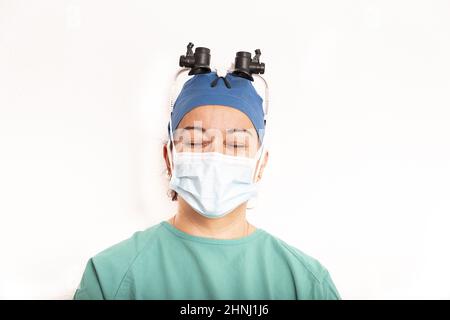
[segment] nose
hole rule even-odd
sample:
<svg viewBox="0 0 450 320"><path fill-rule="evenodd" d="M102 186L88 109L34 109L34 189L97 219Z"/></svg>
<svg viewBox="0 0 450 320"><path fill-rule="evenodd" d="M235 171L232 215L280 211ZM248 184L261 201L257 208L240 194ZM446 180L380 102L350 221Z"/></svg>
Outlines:
<svg viewBox="0 0 450 320"><path fill-rule="evenodd" d="M207 151L213 152L224 153L224 147L223 149L224 144L223 137L221 134L216 134L210 139L212 139L210 145L210 150Z"/></svg>
<svg viewBox="0 0 450 320"><path fill-rule="evenodd" d="M205 151L208 152L214 152L223 153L225 152L224 147L224 140L225 136L223 132L221 130L217 129L211 130L213 129L208 129L207 132L208 132L207 136L210 143L209 142Z"/></svg>

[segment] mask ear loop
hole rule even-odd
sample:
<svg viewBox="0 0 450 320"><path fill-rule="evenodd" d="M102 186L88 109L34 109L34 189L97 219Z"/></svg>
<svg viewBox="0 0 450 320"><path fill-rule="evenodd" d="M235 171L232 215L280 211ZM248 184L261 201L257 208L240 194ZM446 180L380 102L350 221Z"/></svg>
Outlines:
<svg viewBox="0 0 450 320"><path fill-rule="evenodd" d="M254 179L255 181L258 177L262 164L263 155L266 148L265 147L264 140L257 153L257 158L255 164L257 163L256 167L255 165L254 175ZM257 183L256 181L253 182Z"/></svg>
<svg viewBox="0 0 450 320"><path fill-rule="evenodd" d="M257 179L261 166L261 162L262 156L264 153L265 148L264 145L264 140L257 153L259 153L259 155L257 155L257 160L256 160L258 164L254 172L254 179ZM250 210L250 209L254 209L256 207L257 197L256 195L248 200L246 208ZM254 182L254 183L258 183L259 181L258 182Z"/></svg>

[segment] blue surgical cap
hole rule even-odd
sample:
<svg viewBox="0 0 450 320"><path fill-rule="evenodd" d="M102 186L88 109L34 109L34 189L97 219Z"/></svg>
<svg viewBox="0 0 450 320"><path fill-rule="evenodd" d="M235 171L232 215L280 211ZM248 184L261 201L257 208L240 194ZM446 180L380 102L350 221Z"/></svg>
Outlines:
<svg viewBox="0 0 450 320"><path fill-rule="evenodd" d="M225 77L219 77L215 71L209 73L197 74L185 82L182 89L175 102L171 115L173 130L177 128L184 115L196 107L206 105L219 105L228 106L239 110L246 114L253 124L258 134L259 139L262 143L265 126L264 112L262 104L263 100L254 87L251 81L235 75L231 73L227 73Z"/></svg>

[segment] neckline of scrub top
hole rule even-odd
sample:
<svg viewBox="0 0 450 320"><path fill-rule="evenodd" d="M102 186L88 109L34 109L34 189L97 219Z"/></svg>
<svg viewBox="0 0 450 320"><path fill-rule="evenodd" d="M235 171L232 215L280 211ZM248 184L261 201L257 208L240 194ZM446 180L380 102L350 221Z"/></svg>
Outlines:
<svg viewBox="0 0 450 320"><path fill-rule="evenodd" d="M246 236L238 238L232 239L219 239L192 235L178 229L168 222L164 220L160 223L168 230L177 236L187 240L189 240L202 243L211 244L229 245L240 244L248 242L256 238L263 233L264 230L257 228L250 234Z"/></svg>

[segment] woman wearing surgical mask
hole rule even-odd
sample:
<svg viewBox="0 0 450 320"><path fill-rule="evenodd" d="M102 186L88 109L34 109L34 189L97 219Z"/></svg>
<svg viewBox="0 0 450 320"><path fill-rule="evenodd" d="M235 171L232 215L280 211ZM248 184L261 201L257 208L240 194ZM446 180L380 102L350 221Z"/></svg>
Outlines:
<svg viewBox="0 0 450 320"><path fill-rule="evenodd" d="M172 217L135 234L131 237L97 254L89 260L74 299L341 299L328 271L320 262L264 230L249 223L246 217L247 205L257 197L258 187L268 160L268 154L264 144L265 124L262 100L249 80L229 74L220 78L215 72L194 75L185 83L174 105L168 124L168 141L163 150L169 181L169 197L178 203L178 210Z"/></svg>

